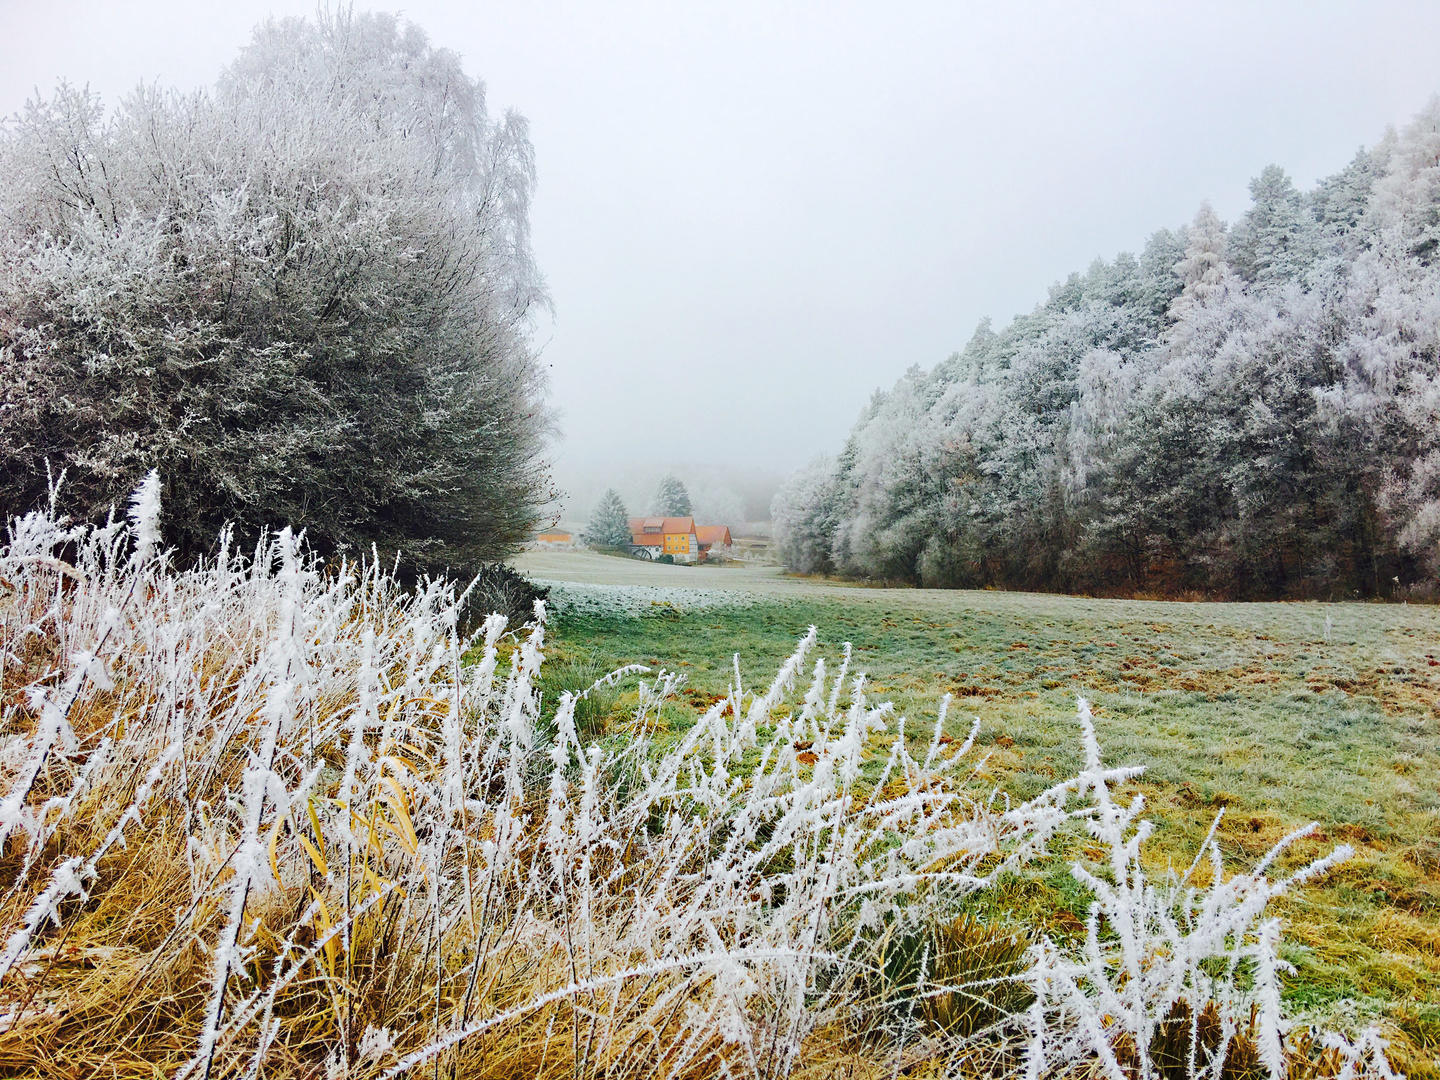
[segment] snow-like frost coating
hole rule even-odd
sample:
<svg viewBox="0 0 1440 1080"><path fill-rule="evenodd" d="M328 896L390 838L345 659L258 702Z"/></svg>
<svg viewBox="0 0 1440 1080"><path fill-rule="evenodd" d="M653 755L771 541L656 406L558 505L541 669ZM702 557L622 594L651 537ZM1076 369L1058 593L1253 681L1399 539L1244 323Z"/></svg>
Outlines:
<svg viewBox="0 0 1440 1080"><path fill-rule="evenodd" d="M746 608L760 602L761 598L751 593L703 588L579 583L537 579L537 583L550 588L548 609L556 616L625 617L726 608Z"/></svg>

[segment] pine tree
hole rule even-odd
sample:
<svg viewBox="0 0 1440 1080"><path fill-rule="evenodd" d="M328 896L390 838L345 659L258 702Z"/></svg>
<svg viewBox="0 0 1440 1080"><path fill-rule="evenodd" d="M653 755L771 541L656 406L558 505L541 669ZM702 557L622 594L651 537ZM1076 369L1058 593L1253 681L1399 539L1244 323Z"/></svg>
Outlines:
<svg viewBox="0 0 1440 1080"><path fill-rule="evenodd" d="M1184 258L1175 265L1174 272L1184 284L1183 293L1171 304L1171 315L1178 319L1183 318L1197 306L1222 299L1229 291L1232 274L1226 258L1227 241L1226 228L1207 200L1202 203L1188 232Z"/></svg>
<svg viewBox="0 0 1440 1080"><path fill-rule="evenodd" d="M618 493L613 489L608 489L595 508L583 537L586 542L594 546L616 547L628 544L632 539L629 527L628 513Z"/></svg>
<svg viewBox="0 0 1440 1080"><path fill-rule="evenodd" d="M1245 280L1267 285L1299 278L1316 259L1319 228L1313 213L1284 170L1272 164L1250 183L1253 205L1232 232L1228 246L1231 262Z"/></svg>
<svg viewBox="0 0 1440 1080"><path fill-rule="evenodd" d="M683 483L673 475L668 475L661 481L655 498L654 511L658 516L686 517L692 515L692 506L688 492Z"/></svg>

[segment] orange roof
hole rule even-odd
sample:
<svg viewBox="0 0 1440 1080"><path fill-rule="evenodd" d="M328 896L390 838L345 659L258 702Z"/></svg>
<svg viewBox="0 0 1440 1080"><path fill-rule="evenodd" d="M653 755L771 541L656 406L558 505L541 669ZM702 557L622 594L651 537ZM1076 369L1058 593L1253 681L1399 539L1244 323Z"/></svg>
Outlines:
<svg viewBox="0 0 1440 1080"><path fill-rule="evenodd" d="M732 541L728 526L719 525L717 526L696 526L697 542L705 547L716 544L730 545Z"/></svg>
<svg viewBox="0 0 1440 1080"><path fill-rule="evenodd" d="M572 535L567 532L550 532L548 533L542 533L537 536L537 541L542 542L568 542L572 540Z"/></svg>
<svg viewBox="0 0 1440 1080"><path fill-rule="evenodd" d="M647 518L629 518L629 528L633 535L647 534L656 537L668 534L691 534L697 532L693 517L651 517Z"/></svg>

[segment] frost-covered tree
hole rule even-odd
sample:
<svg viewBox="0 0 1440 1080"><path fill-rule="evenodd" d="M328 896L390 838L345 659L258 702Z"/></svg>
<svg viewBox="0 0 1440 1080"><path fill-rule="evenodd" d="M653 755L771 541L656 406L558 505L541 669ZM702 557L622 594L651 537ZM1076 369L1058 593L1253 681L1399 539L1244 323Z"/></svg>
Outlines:
<svg viewBox="0 0 1440 1080"><path fill-rule="evenodd" d="M1269 167L1251 184L1252 206L1230 230L1205 203L1187 228L1157 232L1138 258L1123 254L1053 286L1046 301L999 331L984 322L965 349L926 372L915 369L869 403L828 472L811 468L788 483L776 505L782 555L792 567L936 585L997 585L1047 589L1201 591L1233 596L1378 595L1411 583L1440 593L1440 166L1439 98L1402 129L1392 132L1309 192L1299 191L1279 167Z"/></svg>
<svg viewBox="0 0 1440 1080"><path fill-rule="evenodd" d="M746 520L744 500L730 485L722 481L708 481L703 478L697 483L690 486L692 512L698 522L704 524L737 526Z"/></svg>
<svg viewBox="0 0 1440 1080"><path fill-rule="evenodd" d="M690 516L692 512L691 500L685 485L672 474L664 477L659 484L653 503L653 513L662 516Z"/></svg>
<svg viewBox="0 0 1440 1080"><path fill-rule="evenodd" d="M1319 226L1311 207L1282 168L1270 164L1250 185L1252 206L1230 235L1230 261L1243 278L1262 285L1302 279L1316 257Z"/></svg>
<svg viewBox="0 0 1440 1080"><path fill-rule="evenodd" d="M1173 267L1184 288L1172 304L1171 315L1182 320L1188 312L1201 305L1222 303L1232 286L1233 272L1227 258L1227 229L1225 223L1220 220L1207 200L1202 205L1188 231L1184 257Z"/></svg>
<svg viewBox="0 0 1440 1080"><path fill-rule="evenodd" d="M827 572L833 569L831 553L833 532L839 507L838 492L834 477L834 463L829 457L820 456L790 477L772 500L771 511L776 546L781 560L790 568L801 573Z"/></svg>
<svg viewBox="0 0 1440 1080"><path fill-rule="evenodd" d="M629 527L628 513L620 496L614 489L608 489L594 509L583 538L587 543L598 546L621 546L630 543L632 536Z"/></svg>
<svg viewBox="0 0 1440 1080"><path fill-rule="evenodd" d="M45 497L47 468L67 471L67 504L101 515L151 466L165 479L166 536L189 551L208 547L220 525L302 527L321 550L380 547L404 552L413 565L456 566L500 555L523 538L550 492L540 456L549 425L530 337L530 314L547 299L530 254L528 215L535 168L523 118L487 114L482 84L464 74L456 54L429 46L422 32L389 16L341 12L267 22L209 92L183 94L142 87L107 116L94 95L63 85L49 101L32 101L0 138L0 504L17 511Z"/></svg>

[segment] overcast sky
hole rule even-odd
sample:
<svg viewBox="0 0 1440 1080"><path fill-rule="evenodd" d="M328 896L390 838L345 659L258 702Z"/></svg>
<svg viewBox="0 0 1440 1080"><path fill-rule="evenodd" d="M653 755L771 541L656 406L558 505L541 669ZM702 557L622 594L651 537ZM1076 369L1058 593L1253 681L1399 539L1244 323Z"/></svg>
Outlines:
<svg viewBox="0 0 1440 1080"><path fill-rule="evenodd" d="M565 434L556 467L561 482L629 458L724 461L785 471L838 446L868 395L917 363L927 368L961 347L983 315L1002 322L1042 300L1047 286L1100 255L1138 249L1154 228L1185 223L1205 197L1230 221L1246 208L1248 179L1275 161L1306 187L1415 112L1440 86L1440 3L1047 4L509 3L434 1L399 8L487 83L491 110L513 108L530 118L541 180L533 217L535 246L557 313L539 332ZM93 86L110 102L142 78L187 88L207 84L267 14L310 14L313 3L278 0L99 2L0 0L0 113L12 114L37 87L47 95L59 77Z"/></svg>

